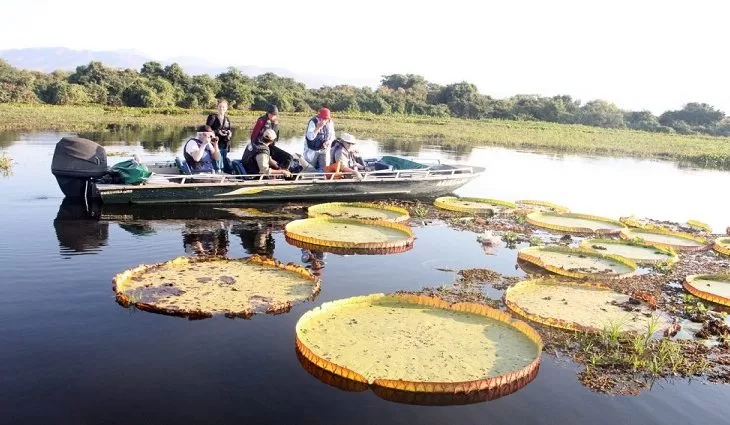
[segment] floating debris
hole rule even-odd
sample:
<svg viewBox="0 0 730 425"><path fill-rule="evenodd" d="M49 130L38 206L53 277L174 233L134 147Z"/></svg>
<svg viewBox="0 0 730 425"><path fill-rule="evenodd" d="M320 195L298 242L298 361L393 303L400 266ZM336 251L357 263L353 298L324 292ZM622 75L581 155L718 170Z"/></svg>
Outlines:
<svg viewBox="0 0 730 425"><path fill-rule="evenodd" d="M240 259L229 259L218 257L180 257L164 263L139 266L116 275L112 280L117 302L124 306L133 305L142 310L197 319L221 315L248 318L257 313L277 314L289 311L293 304L313 299L320 291L320 281L304 268L293 264L286 264L259 256Z"/></svg>
<svg viewBox="0 0 730 425"><path fill-rule="evenodd" d="M396 222L404 222L410 219L408 210L396 206L380 205L372 203L350 202L352 203L338 202L330 202L311 206L308 210L309 217L322 217L345 218L363 219L372 220L382 220Z"/></svg>
<svg viewBox="0 0 730 425"><path fill-rule="evenodd" d="M529 383L537 375L542 344L540 336L525 322L512 319L510 315L483 305L471 303L449 304L437 298L400 294L392 295L374 294L329 302L304 314L296 325L296 343L300 361L310 373L328 383L350 391L362 391L369 388L384 399L409 404L462 404L491 400L516 391Z"/></svg>

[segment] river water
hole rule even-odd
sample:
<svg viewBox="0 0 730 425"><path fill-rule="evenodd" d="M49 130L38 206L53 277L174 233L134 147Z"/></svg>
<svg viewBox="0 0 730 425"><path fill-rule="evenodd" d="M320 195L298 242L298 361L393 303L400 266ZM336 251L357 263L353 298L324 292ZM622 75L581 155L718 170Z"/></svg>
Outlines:
<svg viewBox="0 0 730 425"><path fill-rule="evenodd" d="M538 378L516 393L488 402L462 406L412 406L382 400L369 391L354 394L326 385L307 373L297 361L294 346L294 325L303 312L326 301L362 294L416 289L452 282L459 268L488 267L510 276L525 276L514 267L517 250L502 247L486 256L473 233L455 231L440 223L414 226L417 241L411 251L393 255L345 256L326 254L320 296L278 316L259 315L250 320L217 318L193 321L124 308L115 303L111 280L114 274L142 263L154 263L203 250L241 257L255 252L267 253L284 262L302 262L302 251L284 240L281 220L264 223L238 218L234 212L209 207L101 208L101 219L86 219L77 206L65 204L49 169L54 147L61 133L5 134L1 147L17 162L11 175L0 178L0 271L0 423L118 424L351 423L628 424L722 424L730 418L730 387L693 380L661 380L637 396L606 396L586 389L576 380L576 365L544 353ZM454 154L435 147L422 146L415 152L386 152L486 166L486 175L457 191L462 194L510 200L535 198L568 206L574 211L615 217L632 214L676 221L695 219L706 222L719 232L730 224L726 191L730 184L729 172L681 168L670 162L525 152L496 148L480 148ZM177 152L165 141L147 140L145 144L105 143L108 152L138 153L145 159L166 159ZM364 156L375 155L385 144L364 140L358 145ZM289 151L301 151L301 140L291 139L280 144ZM110 163L128 158L111 156ZM230 155L240 157L240 146Z"/></svg>

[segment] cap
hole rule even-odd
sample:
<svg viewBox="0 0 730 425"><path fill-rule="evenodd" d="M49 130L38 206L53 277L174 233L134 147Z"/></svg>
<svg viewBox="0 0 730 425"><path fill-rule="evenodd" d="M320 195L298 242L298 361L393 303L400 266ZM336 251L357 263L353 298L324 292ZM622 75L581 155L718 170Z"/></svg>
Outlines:
<svg viewBox="0 0 730 425"><path fill-rule="evenodd" d="M270 105L267 109L267 113L277 115L279 114L278 107L275 105Z"/></svg>
<svg viewBox="0 0 730 425"><path fill-rule="evenodd" d="M327 108L321 108L319 111L318 116L319 118L324 119L330 119L331 114L329 109Z"/></svg>
<svg viewBox="0 0 730 425"><path fill-rule="evenodd" d="M350 144L354 144L356 143L356 139L351 134L347 133L342 133L340 139L344 142Z"/></svg>
<svg viewBox="0 0 730 425"><path fill-rule="evenodd" d="M272 129L266 129L263 134L262 138L267 141L274 141L276 138L276 132Z"/></svg>

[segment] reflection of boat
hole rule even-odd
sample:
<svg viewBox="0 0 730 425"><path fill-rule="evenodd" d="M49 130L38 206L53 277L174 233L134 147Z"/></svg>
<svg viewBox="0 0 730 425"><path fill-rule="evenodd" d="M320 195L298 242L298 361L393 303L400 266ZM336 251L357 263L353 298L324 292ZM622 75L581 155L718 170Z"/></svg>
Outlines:
<svg viewBox="0 0 730 425"><path fill-rule="evenodd" d="M72 202L69 200L64 200L61 204L56 218L53 223L59 243L62 251L66 250L78 253L92 251L98 248L106 245L108 237L108 230L109 224L105 222L100 222L97 217L98 211L90 213L86 210L85 206Z"/></svg>
<svg viewBox="0 0 730 425"><path fill-rule="evenodd" d="M148 168L156 174L145 184L137 185L100 183L106 169L106 154L101 146L89 140L77 138L64 138L58 143L53 160L52 170L66 196L79 198L100 197L105 204L201 203L241 201L280 201L310 199L360 199L389 197L431 197L449 194L482 174L485 169L478 167L441 164L424 164L397 157L383 157L376 160L385 169L362 173L363 179L330 179L330 174L320 173L296 173L291 180L269 179L262 175L230 175L226 174L196 175L182 174L175 162L149 164Z"/></svg>

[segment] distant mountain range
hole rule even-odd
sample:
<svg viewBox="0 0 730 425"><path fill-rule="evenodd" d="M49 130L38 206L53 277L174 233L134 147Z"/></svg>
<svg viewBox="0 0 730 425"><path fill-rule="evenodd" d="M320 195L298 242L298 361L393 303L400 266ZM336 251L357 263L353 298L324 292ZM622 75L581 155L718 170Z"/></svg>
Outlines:
<svg viewBox="0 0 730 425"><path fill-rule="evenodd" d="M0 50L0 57L16 68L47 72L56 70L73 71L78 65L85 65L92 61L98 61L109 67L139 69L145 62L156 61L166 65L177 62L189 75L207 74L213 76L227 71L227 66L218 66L204 59L195 57L180 57L161 60L150 58L139 52L132 50L99 51L77 50L60 47L51 47L47 48L31 48ZM272 72L282 77L288 77L303 83L310 88L316 88L326 85L331 86L343 84L348 84L360 87L366 86L375 87L380 83L376 75L372 80L354 79L344 79L340 77L321 75L300 74L281 68L269 68L257 66L242 66L230 65L240 69L245 75L254 76L268 72Z"/></svg>

